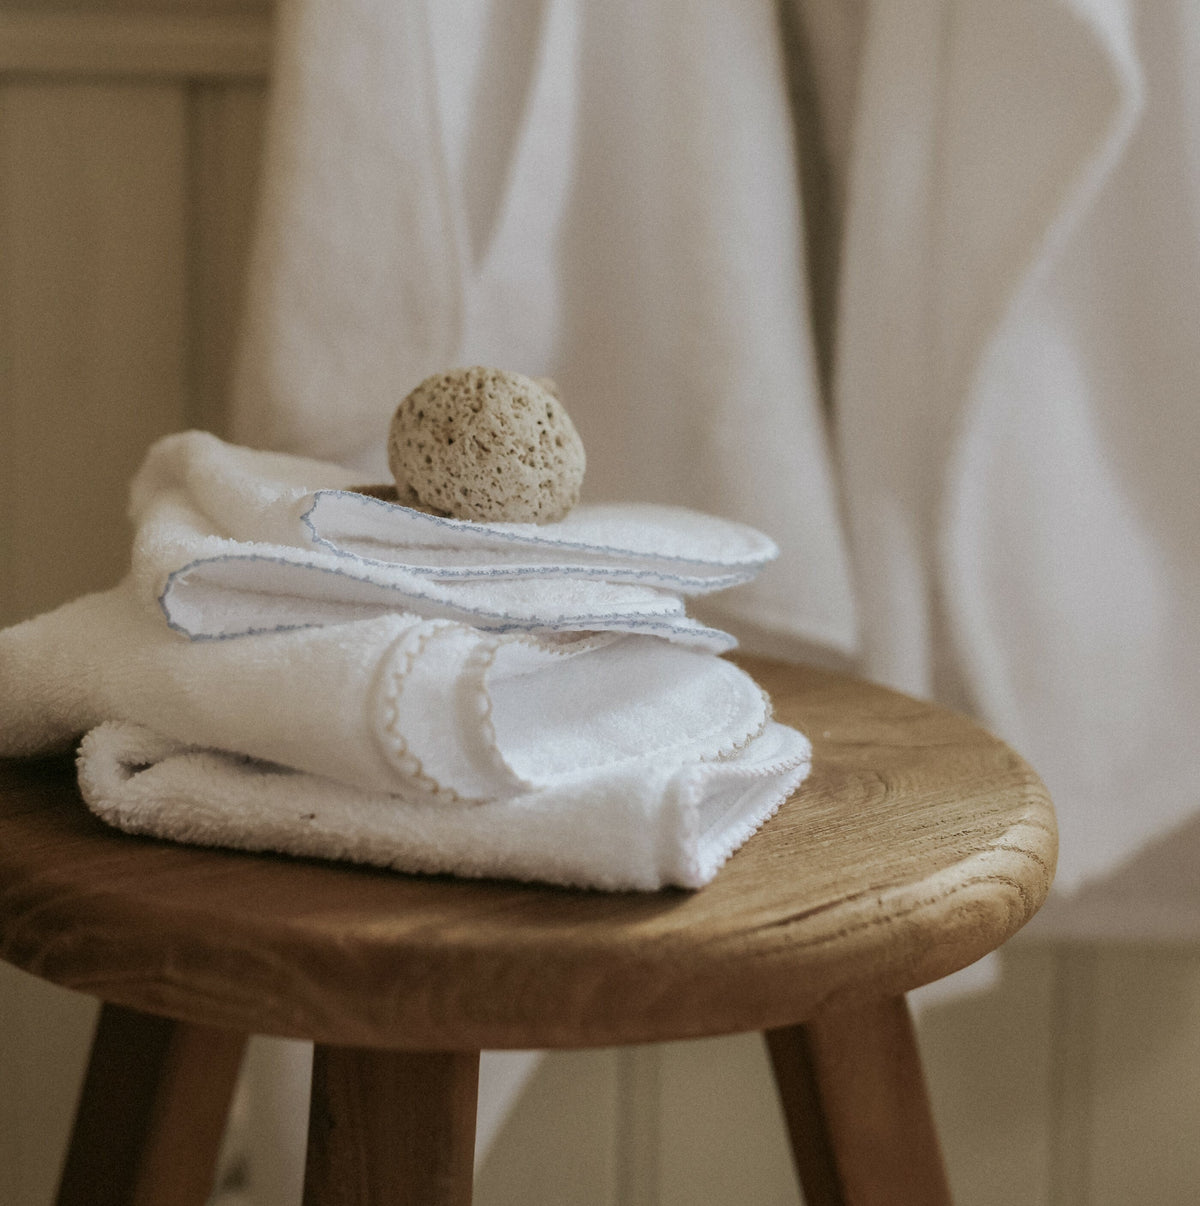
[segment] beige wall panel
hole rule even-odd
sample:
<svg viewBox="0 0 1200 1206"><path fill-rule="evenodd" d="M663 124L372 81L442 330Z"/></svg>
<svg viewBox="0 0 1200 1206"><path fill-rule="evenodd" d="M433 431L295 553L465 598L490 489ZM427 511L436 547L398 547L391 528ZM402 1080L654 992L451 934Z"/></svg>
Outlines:
<svg viewBox="0 0 1200 1206"><path fill-rule="evenodd" d="M619 1206L659 1206L661 1173L660 1138L662 1110L668 1107L662 1098L662 1069L665 1047L659 1043L625 1048L619 1052L619 1124L616 1149L617 1199Z"/></svg>
<svg viewBox="0 0 1200 1206"><path fill-rule="evenodd" d="M98 9L78 2L66 11L55 11L57 5L0 6L0 73L161 78L191 76L259 76L266 70L269 54L270 25L266 14L245 12L205 13L200 4L177 4L174 11L148 11L135 4Z"/></svg>
<svg viewBox="0 0 1200 1206"><path fill-rule="evenodd" d="M191 217L190 228L192 297L190 333L192 338L190 425L227 434L228 390L241 312L244 278L251 238L261 154L266 95L265 81L198 83L190 91L191 163Z"/></svg>
<svg viewBox="0 0 1200 1206"><path fill-rule="evenodd" d="M114 583L126 564L129 535L124 518L126 485L150 441L184 421L186 364L185 109L181 86L150 84L9 84L0 99L0 179L3 190L3 295L8 362L5 382L2 519L9 536L2 616L6 621L46 609L81 592Z"/></svg>
<svg viewBox="0 0 1200 1206"><path fill-rule="evenodd" d="M480 1206L628 1206L617 1194L619 1053L603 1050L548 1053L526 1086L477 1173L474 1203Z"/></svg>
<svg viewBox="0 0 1200 1206"><path fill-rule="evenodd" d="M1200 1200L1200 951L1110 946L1099 950L1095 968L1094 1038L1091 1083L1090 1206L1128 1206L1132 1203L1153 1203L1157 1206L1192 1206Z"/></svg>
<svg viewBox="0 0 1200 1206"><path fill-rule="evenodd" d="M1090 1155L1091 1151L1096 994L1095 977L1097 950L1087 943L1069 942L1050 947L1054 960L1055 992L1052 1041L1053 1072L1052 1113L1047 1131L1052 1154L1050 1202L1055 1206L1092 1206Z"/></svg>
<svg viewBox="0 0 1200 1206"><path fill-rule="evenodd" d="M0 1203L10 1206L47 1206L53 1199L84 1069L84 1053L89 1045L98 1005L90 998L54 987L5 965L0 965Z"/></svg>
<svg viewBox="0 0 1200 1206"><path fill-rule="evenodd" d="M927 1006L918 1016L918 1032L931 1097L956 1202L971 1206L1049 1206L1051 1172L1050 1125L1053 1077L1052 1042L1055 995L1054 955L1046 949L1012 946L1001 955L998 981L987 991Z"/></svg>
<svg viewBox="0 0 1200 1206"><path fill-rule="evenodd" d="M739 1036L669 1044L661 1047L660 1100L657 1202L664 1206L747 1206L798 1206L800 1200L782 1116L764 1044L756 1033Z"/></svg>

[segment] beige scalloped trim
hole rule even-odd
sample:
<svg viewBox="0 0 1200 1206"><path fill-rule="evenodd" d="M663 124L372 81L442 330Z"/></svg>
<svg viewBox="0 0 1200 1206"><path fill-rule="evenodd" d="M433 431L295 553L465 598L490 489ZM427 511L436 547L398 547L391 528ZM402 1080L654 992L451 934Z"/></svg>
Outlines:
<svg viewBox="0 0 1200 1206"><path fill-rule="evenodd" d="M420 758L410 750L399 729L399 700L412 665L435 637L452 625L451 621L434 621L413 639L412 632L404 635L394 648L385 668L380 701L383 711L383 725L376 725L376 733L390 762L402 773L409 777L423 794L441 803L456 804L475 802L474 798L463 797L453 789L445 786L426 773Z"/></svg>
<svg viewBox="0 0 1200 1206"><path fill-rule="evenodd" d="M741 753L764 732L767 726L774 719L773 703L766 691L758 686L763 705L763 716L757 728L738 740L720 749L714 753L700 758L700 762L711 763L727 761Z"/></svg>
<svg viewBox="0 0 1200 1206"><path fill-rule="evenodd" d="M534 785L517 774L504 758L500 750L493 719L493 700L487 688L487 678L495 661L501 642L486 642L480 641L468 656L464 670L464 680L472 685L482 739L487 749L492 768L506 779L510 787L525 790L531 789Z"/></svg>
<svg viewBox="0 0 1200 1206"><path fill-rule="evenodd" d="M381 689L382 725L376 729L388 760L413 782L423 795L437 801L450 804L479 804L487 801L491 796L467 795L440 782L426 770L421 758L413 752L401 733L399 717L400 698L414 662L424 654L432 642L460 628L453 620L431 622L414 637L410 632L402 638L387 664ZM501 641L480 639L465 657L461 684L473 698L481 739L493 771L501 778L505 789L528 790L534 785L516 774L501 754L492 715L493 702L486 683Z"/></svg>

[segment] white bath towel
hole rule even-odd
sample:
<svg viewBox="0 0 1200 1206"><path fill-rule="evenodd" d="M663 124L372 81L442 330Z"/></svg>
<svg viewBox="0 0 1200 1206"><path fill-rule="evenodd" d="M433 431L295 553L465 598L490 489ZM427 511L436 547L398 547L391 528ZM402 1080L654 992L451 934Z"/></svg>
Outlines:
<svg viewBox="0 0 1200 1206"><path fill-rule="evenodd" d="M768 716L761 692L745 674L724 660L657 638L494 636L464 624L392 612L369 620L269 633L227 641L190 641L169 629L129 582L0 632L0 753L27 754L58 747L108 719L149 726L167 738L291 766L373 791L428 791L448 800L490 798L544 783L570 764L581 769L644 756L718 757L760 731Z"/></svg>
<svg viewBox="0 0 1200 1206"><path fill-rule="evenodd" d="M759 737L725 760L699 761L664 758L618 763L603 771L570 771L539 789L461 809L448 809L435 802L355 789L340 783L173 742L138 726L107 724L91 732L80 746L80 785L94 812L123 829L198 843L342 859L408 871L514 878L614 890L651 890L667 885L701 888L804 778L810 765L807 742L793 730L772 722Z"/></svg>
<svg viewBox="0 0 1200 1206"><path fill-rule="evenodd" d="M771 538L746 525L684 508L631 503L576 506L563 520L547 524L470 522L424 513L351 489L358 476L338 465L231 445L206 432L188 431L162 438L150 450L130 489L135 522L164 494L177 491L223 535L239 541L291 545L395 563L435 580L531 575L594 578L662 587L684 594L702 594L750 581L779 552Z"/></svg>

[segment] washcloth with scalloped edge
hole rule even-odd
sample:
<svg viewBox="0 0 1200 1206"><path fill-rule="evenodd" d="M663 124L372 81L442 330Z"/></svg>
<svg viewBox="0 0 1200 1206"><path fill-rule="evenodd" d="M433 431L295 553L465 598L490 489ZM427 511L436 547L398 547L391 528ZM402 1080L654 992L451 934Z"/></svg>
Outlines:
<svg viewBox="0 0 1200 1206"><path fill-rule="evenodd" d="M749 581L779 553L774 541L747 525L684 508L639 503L581 504L559 522L547 524L478 523L436 516L353 490L355 475L338 466L284 454L261 452L229 444L207 433L192 431L167 436L151 448L131 488L131 510L134 520L164 492L178 491L209 521L214 532L236 540L317 549L356 560L401 564L417 575L441 581L522 576L597 579L661 588L683 595L706 593Z"/></svg>
<svg viewBox="0 0 1200 1206"><path fill-rule="evenodd" d="M795 730L773 722L741 748L722 760L700 761L673 756L617 764L598 772L565 774L545 787L459 809L448 809L426 799L361 790L332 780L173 741L141 726L109 723L91 731L82 743L78 757L80 789L91 810L123 830L200 844L345 860L412 872L448 872L467 877L499 877L609 890L653 890L666 886L700 889L803 781L812 763L809 742Z"/></svg>
<svg viewBox="0 0 1200 1206"><path fill-rule="evenodd" d="M624 762L719 759L763 729L770 707L755 682L730 662L687 646L647 636L610 634L497 635L454 621L391 613L354 622L260 634L233 641L188 641L170 630L129 579L116 589L89 596L0 632L0 755L29 755L60 748L106 720L142 724L171 739L283 765L369 790L422 794L446 803L492 799L550 784L565 772L591 774Z"/></svg>

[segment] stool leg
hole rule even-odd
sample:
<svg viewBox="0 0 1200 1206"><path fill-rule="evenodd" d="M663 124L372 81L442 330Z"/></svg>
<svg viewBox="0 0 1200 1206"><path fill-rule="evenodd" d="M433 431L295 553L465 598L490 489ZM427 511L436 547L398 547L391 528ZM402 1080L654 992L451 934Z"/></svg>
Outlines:
<svg viewBox="0 0 1200 1206"><path fill-rule="evenodd" d="M912 1023L904 997L893 997L822 1015L804 1024L767 1032L766 1038L807 1206L947 1206L951 1200L926 1090Z"/></svg>
<svg viewBox="0 0 1200 1206"><path fill-rule="evenodd" d="M202 1206L211 1193L217 1157L245 1045L244 1035L148 1015L106 1003L101 1011L57 1196L58 1206Z"/></svg>
<svg viewBox="0 0 1200 1206"><path fill-rule="evenodd" d="M399 1052L318 1045L314 1049L313 1084L303 1206L471 1206L479 1053Z"/></svg>

